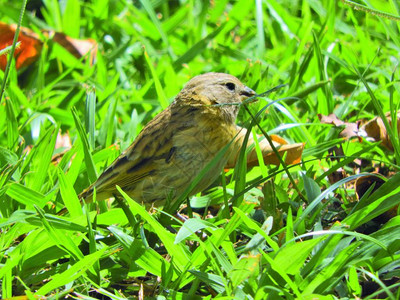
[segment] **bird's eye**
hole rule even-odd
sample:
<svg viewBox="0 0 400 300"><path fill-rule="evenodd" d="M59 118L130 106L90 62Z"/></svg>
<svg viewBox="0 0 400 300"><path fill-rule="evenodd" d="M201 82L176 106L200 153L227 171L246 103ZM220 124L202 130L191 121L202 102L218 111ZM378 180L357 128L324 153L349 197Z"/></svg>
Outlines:
<svg viewBox="0 0 400 300"><path fill-rule="evenodd" d="M236 87L234 83L230 82L228 82L227 84L226 82L226 86L230 91L234 91Z"/></svg>

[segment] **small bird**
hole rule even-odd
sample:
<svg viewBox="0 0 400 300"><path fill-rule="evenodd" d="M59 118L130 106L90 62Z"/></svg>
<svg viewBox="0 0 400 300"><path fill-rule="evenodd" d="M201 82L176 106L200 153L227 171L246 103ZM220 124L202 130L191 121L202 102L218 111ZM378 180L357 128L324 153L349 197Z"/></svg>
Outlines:
<svg viewBox="0 0 400 300"><path fill-rule="evenodd" d="M234 140L238 132L235 122L238 114L239 104L256 93L232 75L221 73L207 73L192 78L179 93L171 104L146 125L132 144L99 176L98 180L81 193L79 197L87 202L92 201L95 188L97 201L113 197L117 193L116 184L132 198L148 206L155 206L162 205L167 198L175 199L180 196L202 170L217 154L223 148ZM233 142L220 161L206 174L192 191L191 195L204 190L217 179L230 156L235 146Z"/></svg>

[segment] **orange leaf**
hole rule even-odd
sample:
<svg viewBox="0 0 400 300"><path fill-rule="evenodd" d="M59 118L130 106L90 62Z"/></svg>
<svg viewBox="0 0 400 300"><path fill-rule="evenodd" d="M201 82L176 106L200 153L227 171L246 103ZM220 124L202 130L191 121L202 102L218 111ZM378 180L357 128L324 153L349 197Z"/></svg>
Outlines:
<svg viewBox="0 0 400 300"><path fill-rule="evenodd" d="M302 153L304 147L304 143L289 144L282 138L276 135L270 135L271 138L281 157L286 153L285 164L295 164L300 162ZM260 148L263 156L264 162L267 166L268 164L279 165L280 163L279 158L276 156L269 143L267 139L262 139L259 143ZM235 165L239 155L241 146L243 143L247 130L243 128L238 127L239 132L235 142L235 147L231 156L226 164L225 168L233 168ZM255 148L252 148L248 154L247 159L247 167L253 167L258 165L258 160ZM251 134L248 141L247 147L251 146L255 142Z"/></svg>
<svg viewBox="0 0 400 300"><path fill-rule="evenodd" d="M38 59L42 49L43 43L38 35L28 28L21 27L20 33L18 39L21 44L15 51L16 66L17 70L23 67L27 67ZM89 53L89 60L92 66L95 61L98 47L96 40L91 39L82 40L80 39L74 39L62 33L51 31L43 31L43 33L47 35L57 43L63 47L78 59ZM16 24L9 25L0 21L0 50L12 45L16 28ZM7 56L3 54L0 58L0 68L4 71L7 63Z"/></svg>
<svg viewBox="0 0 400 300"><path fill-rule="evenodd" d="M15 51L14 56L16 60L16 68L18 69L29 66L31 64L36 61L40 54L42 47L42 43L39 39L38 35L32 31L26 28L21 27L20 33L18 39L21 44ZM7 23L0 22L0 49L3 49L12 44L17 26L15 24L11 25L5 24ZM7 63L7 56L3 54L0 58L0 68L4 71Z"/></svg>

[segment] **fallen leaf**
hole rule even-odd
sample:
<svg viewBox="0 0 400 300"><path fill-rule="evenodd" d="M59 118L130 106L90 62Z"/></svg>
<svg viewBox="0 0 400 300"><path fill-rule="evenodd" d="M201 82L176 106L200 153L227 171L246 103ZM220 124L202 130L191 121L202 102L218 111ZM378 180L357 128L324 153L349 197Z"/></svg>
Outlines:
<svg viewBox="0 0 400 300"><path fill-rule="evenodd" d="M14 56L16 60L16 67L18 71L21 68L29 66L39 58L44 43L40 40L40 36L28 28L21 27L18 42L20 42L20 46L15 51ZM55 42L59 44L63 47L78 59L88 54L88 58L92 66L96 59L98 45L96 41L92 39L74 39L62 33L53 31L43 30L43 34L47 36ZM17 25L14 24L10 25L0 21L0 50L12 45ZM4 71L7 63L7 55L0 55L0 68Z"/></svg>
<svg viewBox="0 0 400 300"><path fill-rule="evenodd" d="M69 134L69 133L62 134L60 130L57 136L56 142L55 149L63 148L70 149L72 146L71 140Z"/></svg>
<svg viewBox="0 0 400 300"><path fill-rule="evenodd" d="M383 121L380 117L376 117L367 123L362 127L365 131L369 137L371 137L376 141L382 141L382 145L388 149L392 151L394 150L392 143L385 127ZM397 114L397 131L400 132L400 111L398 111ZM390 125L392 124L392 120L390 112L389 112L385 114L385 115Z"/></svg>
<svg viewBox="0 0 400 300"><path fill-rule="evenodd" d="M327 116L320 114L318 114L318 116L320 120L321 123L326 124L331 124L336 126L340 126L345 124L345 122L339 119L335 114L332 113Z"/></svg>
<svg viewBox="0 0 400 300"><path fill-rule="evenodd" d="M61 152L59 152L52 157L52 162L54 165L58 165L65 154L70 150L72 146L71 141L69 134L69 133L62 134L60 130L57 136L55 147L55 150L59 150Z"/></svg>
<svg viewBox="0 0 400 300"><path fill-rule="evenodd" d="M48 31L49 36L53 38L54 41L62 46L73 55L78 59L84 56L89 53L88 59L89 59L91 65L93 65L96 59L97 51L98 46L96 41L92 39L75 39L68 36L63 33L58 32Z"/></svg>
<svg viewBox="0 0 400 300"><path fill-rule="evenodd" d="M359 131L359 127L358 123L353 123L345 122L339 119L336 115L332 113L327 116L319 114L318 115L319 118L321 123L326 124L331 124L335 126L336 127L343 127L343 129L340 133L339 136L347 139L360 136Z"/></svg>
<svg viewBox="0 0 400 300"><path fill-rule="evenodd" d="M21 27L20 33L18 39L21 44L15 51L14 56L16 60L16 66L17 70L23 67L27 67L28 66L37 60L41 52L43 43L40 40L38 35L29 29ZM11 45L12 45L16 29L17 26L15 24L9 25L0 21L0 49L3 49ZM0 67L4 72L7 62L7 55L2 55L0 58Z"/></svg>
<svg viewBox="0 0 400 300"><path fill-rule="evenodd" d="M374 175L367 175L358 178L355 183L355 189L358 199L361 199L370 187L374 184L375 184L374 188L372 189L371 194L373 193L381 186L386 182L381 178Z"/></svg>
<svg viewBox="0 0 400 300"><path fill-rule="evenodd" d="M281 157L286 153L285 163L289 165L299 163L301 159L302 152L304 147L303 143L288 144L286 140L276 135L270 135L274 145L277 149ZM267 165L271 164L275 165L279 165L280 163L279 159L276 155L268 141L269 140L263 139L258 142L264 159L264 163ZM225 167L226 168L233 168L237 161L240 151L241 146L243 143L247 130L239 127L239 132L235 142L237 146L232 154ZM255 148L254 147L254 140L251 134L248 141L247 147L252 147L247 157L247 167L253 167L258 165L258 160ZM262 137L260 134L258 137Z"/></svg>

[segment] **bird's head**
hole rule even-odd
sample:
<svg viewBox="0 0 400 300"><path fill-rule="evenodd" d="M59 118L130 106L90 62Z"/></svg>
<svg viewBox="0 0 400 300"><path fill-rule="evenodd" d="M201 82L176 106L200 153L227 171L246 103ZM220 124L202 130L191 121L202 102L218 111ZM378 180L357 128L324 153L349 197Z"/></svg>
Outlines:
<svg viewBox="0 0 400 300"><path fill-rule="evenodd" d="M237 116L239 108L239 104L243 102L246 99L256 94L253 90L243 84L235 77L231 75L223 73L208 73L199 75L191 79L185 86L176 98L175 102L184 102L190 105L201 105L212 106L220 110L225 115L234 121Z"/></svg>

